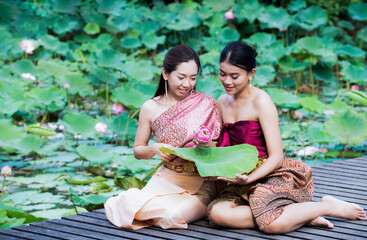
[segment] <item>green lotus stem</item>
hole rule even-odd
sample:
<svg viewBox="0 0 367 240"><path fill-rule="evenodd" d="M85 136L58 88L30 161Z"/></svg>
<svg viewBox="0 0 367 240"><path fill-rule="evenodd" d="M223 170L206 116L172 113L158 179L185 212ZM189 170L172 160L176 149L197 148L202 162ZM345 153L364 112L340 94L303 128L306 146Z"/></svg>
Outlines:
<svg viewBox="0 0 367 240"><path fill-rule="evenodd" d="M122 114L120 114L119 117L118 130L116 139L116 143L114 144L118 145L118 142L120 130L121 122Z"/></svg>
<svg viewBox="0 0 367 240"><path fill-rule="evenodd" d="M106 118L108 118L109 114L109 103L108 98L109 94L108 93L109 77L109 71L107 68L107 72L106 87Z"/></svg>
<svg viewBox="0 0 367 240"><path fill-rule="evenodd" d="M312 69L312 61L310 64L309 72L310 76L311 87L312 91L311 89L312 95L314 95L314 81Z"/></svg>
<svg viewBox="0 0 367 240"><path fill-rule="evenodd" d="M132 113L129 113L128 118L126 123L123 137L121 143L121 145L124 145L126 136L127 135L127 131L130 119L134 118L136 114L141 110L139 108L138 110L131 115L130 114Z"/></svg>
<svg viewBox="0 0 367 240"><path fill-rule="evenodd" d="M4 193L5 179L6 177L7 176L3 175L3 182L1 192L1 196L0 201L2 201L2 198Z"/></svg>
<svg viewBox="0 0 367 240"><path fill-rule="evenodd" d="M72 110L71 105L70 94L67 88L66 92L67 90L67 94L68 106L70 113Z"/></svg>
<svg viewBox="0 0 367 240"><path fill-rule="evenodd" d="M77 208L72 198L72 196L70 193L70 199L73 204L76 214L78 214Z"/></svg>
<svg viewBox="0 0 367 240"><path fill-rule="evenodd" d="M42 118L42 119L40 124L41 128L46 119L48 114L47 108L46 107L46 111Z"/></svg>
<svg viewBox="0 0 367 240"><path fill-rule="evenodd" d="M94 148L96 148L97 143L99 139L99 135L98 133L96 140L95 141Z"/></svg>
<svg viewBox="0 0 367 240"><path fill-rule="evenodd" d="M75 112L78 112L77 103L77 99L75 99L75 104L74 102L75 108Z"/></svg>
<svg viewBox="0 0 367 240"><path fill-rule="evenodd" d="M85 63L86 65L86 61L83 54L81 50L78 50L78 52L82 59L84 65Z"/></svg>

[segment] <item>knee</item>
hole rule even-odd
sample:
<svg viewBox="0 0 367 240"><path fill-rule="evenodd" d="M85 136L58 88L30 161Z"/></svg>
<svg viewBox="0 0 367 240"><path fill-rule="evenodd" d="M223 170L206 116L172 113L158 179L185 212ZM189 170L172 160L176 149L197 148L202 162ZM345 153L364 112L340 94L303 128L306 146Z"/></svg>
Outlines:
<svg viewBox="0 0 367 240"><path fill-rule="evenodd" d="M284 222L276 221L274 221L262 229L262 231L268 234L281 234L289 232L288 229L288 224Z"/></svg>
<svg viewBox="0 0 367 240"><path fill-rule="evenodd" d="M216 225L222 226L225 225L226 221L225 215L223 209L220 205L221 204L215 204L211 209L209 213L209 218L211 222L212 223Z"/></svg>

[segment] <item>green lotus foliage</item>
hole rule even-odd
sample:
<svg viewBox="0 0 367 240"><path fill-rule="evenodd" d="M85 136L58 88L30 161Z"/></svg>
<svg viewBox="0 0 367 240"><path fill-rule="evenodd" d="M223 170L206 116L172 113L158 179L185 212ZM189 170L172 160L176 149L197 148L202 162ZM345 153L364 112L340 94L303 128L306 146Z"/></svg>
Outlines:
<svg viewBox="0 0 367 240"><path fill-rule="evenodd" d="M269 65L263 65L256 68L257 69L256 76L252 79L255 80L251 83L254 84L255 86L259 86L261 87L266 86L271 82L273 81L276 75L276 72L273 66Z"/></svg>
<svg viewBox="0 0 367 240"><path fill-rule="evenodd" d="M99 33L100 32L100 28L98 24L92 23L87 23L83 29L84 31L85 32L90 35L94 35Z"/></svg>
<svg viewBox="0 0 367 240"><path fill-rule="evenodd" d="M352 90L348 92L347 91L346 95L353 100L358 102L364 105L367 105L367 94L364 93L360 91L354 90Z"/></svg>
<svg viewBox="0 0 367 240"><path fill-rule="evenodd" d="M65 127L66 131L73 134L80 134L84 136L85 137L94 138L97 136L97 132L95 131L94 127L97 122L91 117L90 116L78 113L68 113L64 118L62 122L62 123Z"/></svg>
<svg viewBox="0 0 367 240"><path fill-rule="evenodd" d="M299 11L296 17L297 19L297 24L302 28L308 31L311 31L325 24L326 24L328 18L326 13L325 10L317 6L312 6L308 8L300 11Z"/></svg>
<svg viewBox="0 0 367 240"><path fill-rule="evenodd" d="M314 112L321 114L323 114L324 110L326 109L326 105L322 102L316 98L314 97L304 97L306 98L301 98L300 103L301 106L309 111Z"/></svg>
<svg viewBox="0 0 367 240"><path fill-rule="evenodd" d="M344 55L348 56L352 58L362 58L366 56L366 52L357 47L353 46L349 45L346 45L342 46L334 51L339 55Z"/></svg>
<svg viewBox="0 0 367 240"><path fill-rule="evenodd" d="M256 0L250 0L242 2L241 2L234 5L233 8L234 15L237 17L239 22L243 22L244 20L245 19L251 23L253 23L257 18L258 20L261 14L262 14L264 10L264 6L261 4Z"/></svg>
<svg viewBox="0 0 367 240"><path fill-rule="evenodd" d="M276 106L281 106L284 108L298 108L300 103L300 99L296 96L291 93L287 92L284 90L276 88L266 88L265 91L269 94L273 101Z"/></svg>
<svg viewBox="0 0 367 240"><path fill-rule="evenodd" d="M178 156L189 161L194 161L200 175L203 176L220 176L230 178L235 178L237 174L249 173L254 169L258 161L258 152L255 146L244 144L240 144L240 145L225 147L217 147L201 149L197 148L183 148L169 149L164 147L160 147L160 151Z"/></svg>
<svg viewBox="0 0 367 240"><path fill-rule="evenodd" d="M34 152L38 153L41 149L44 143L44 140L34 135L28 135L17 141L15 146L22 154L26 155L30 153Z"/></svg>
<svg viewBox="0 0 367 240"><path fill-rule="evenodd" d="M359 114L353 111L349 110L344 112L335 114L331 116L329 120L324 124L327 132L331 135L337 138L339 142L348 145L355 145L361 142L366 140L367 136L367 124L366 120L362 114Z"/></svg>
<svg viewBox="0 0 367 240"><path fill-rule="evenodd" d="M359 21L366 21L367 19L367 3L358 3L356 4L350 5L348 9L348 12L352 19Z"/></svg>
<svg viewBox="0 0 367 240"><path fill-rule="evenodd" d="M344 78L348 81L352 83L363 83L367 81L367 71L365 65L361 64L357 65L351 64L350 62L346 61L341 61L340 64L342 68L341 71L344 75Z"/></svg>
<svg viewBox="0 0 367 240"><path fill-rule="evenodd" d="M112 157L114 157L106 151L103 151L93 147L91 147L87 145L82 145L78 147L77 146L76 152L84 159L90 161L92 165L104 165L112 161Z"/></svg>
<svg viewBox="0 0 367 240"><path fill-rule="evenodd" d="M271 5L266 8L265 8L264 12L260 15L259 20L264 23L265 23L271 28L275 28L279 29L279 30L288 28L291 24L292 22L292 18L285 9L281 8L277 8L272 5Z"/></svg>

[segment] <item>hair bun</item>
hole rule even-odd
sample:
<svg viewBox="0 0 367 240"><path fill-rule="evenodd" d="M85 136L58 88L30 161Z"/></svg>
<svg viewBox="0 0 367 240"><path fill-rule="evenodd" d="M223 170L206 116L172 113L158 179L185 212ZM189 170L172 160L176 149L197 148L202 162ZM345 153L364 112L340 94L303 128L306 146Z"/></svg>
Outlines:
<svg viewBox="0 0 367 240"><path fill-rule="evenodd" d="M258 54L256 50L254 50L253 55L254 58L256 58Z"/></svg>

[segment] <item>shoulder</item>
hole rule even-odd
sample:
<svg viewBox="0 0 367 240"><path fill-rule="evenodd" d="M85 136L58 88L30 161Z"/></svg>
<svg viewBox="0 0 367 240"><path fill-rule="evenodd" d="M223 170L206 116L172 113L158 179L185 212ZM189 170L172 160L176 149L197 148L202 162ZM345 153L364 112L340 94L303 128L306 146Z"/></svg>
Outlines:
<svg viewBox="0 0 367 240"><path fill-rule="evenodd" d="M207 101L211 103L214 103L214 105L216 101L215 100L213 97L205 93L197 91L195 91L198 96L205 101Z"/></svg>
<svg viewBox="0 0 367 240"><path fill-rule="evenodd" d="M257 89L256 94L256 96L254 98L254 105L255 107L260 109L264 108L268 108L270 106L274 106L274 104L269 94L264 91L260 89Z"/></svg>
<svg viewBox="0 0 367 240"><path fill-rule="evenodd" d="M155 111L158 106L158 100L156 99L150 99L148 100L143 104L141 108L140 115L150 115L150 114L155 112Z"/></svg>
<svg viewBox="0 0 367 240"><path fill-rule="evenodd" d="M230 100L230 98L229 100L230 96L226 94L223 95L222 95L218 98L217 102L218 106L225 106L229 104Z"/></svg>

